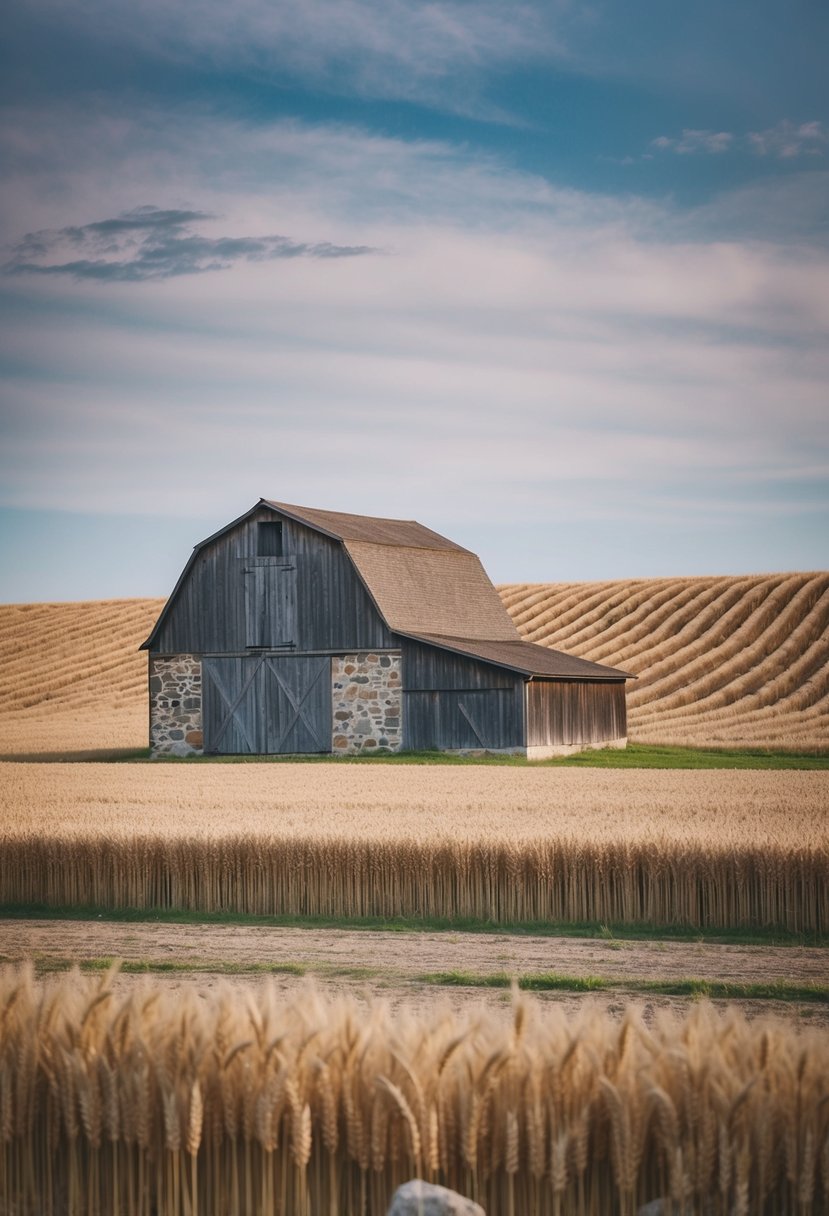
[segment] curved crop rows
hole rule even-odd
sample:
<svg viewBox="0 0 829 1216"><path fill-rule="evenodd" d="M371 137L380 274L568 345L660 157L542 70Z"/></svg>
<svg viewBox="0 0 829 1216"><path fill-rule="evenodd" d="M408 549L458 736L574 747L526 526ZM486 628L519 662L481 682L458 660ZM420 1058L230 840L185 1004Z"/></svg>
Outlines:
<svg viewBox="0 0 829 1216"><path fill-rule="evenodd" d="M531 641L633 672L639 678L628 686L629 738L650 743L816 750L829 748L829 572L752 576L643 579L577 584L517 584L500 587L500 593L520 632ZM150 599L79 603L0 606L0 754L137 747L146 744L146 658L139 650L164 602Z"/></svg>
<svg viewBox="0 0 829 1216"><path fill-rule="evenodd" d="M146 744L147 726L146 656L137 648L148 635L164 601L151 599L0 606L0 753L40 752L140 747Z"/></svg>
<svg viewBox="0 0 829 1216"><path fill-rule="evenodd" d="M759 576L644 579L588 584L521 584L502 586L499 591L520 632L531 641L633 672L639 679L628 686L628 727L631 740L653 743L821 750L829 747L829 573L798 573Z"/></svg>

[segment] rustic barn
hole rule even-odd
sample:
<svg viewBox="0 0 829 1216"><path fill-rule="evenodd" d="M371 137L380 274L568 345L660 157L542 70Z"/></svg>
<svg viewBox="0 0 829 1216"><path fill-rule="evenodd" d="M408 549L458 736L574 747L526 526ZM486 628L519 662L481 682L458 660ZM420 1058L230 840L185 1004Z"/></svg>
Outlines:
<svg viewBox="0 0 829 1216"><path fill-rule="evenodd" d="M535 759L589 746L624 746L626 740L625 673L523 641L476 555L416 522L374 518L294 506L262 499L251 510L196 546L143 649L149 651L150 741L152 754L346 754L406 750L519 753Z"/></svg>

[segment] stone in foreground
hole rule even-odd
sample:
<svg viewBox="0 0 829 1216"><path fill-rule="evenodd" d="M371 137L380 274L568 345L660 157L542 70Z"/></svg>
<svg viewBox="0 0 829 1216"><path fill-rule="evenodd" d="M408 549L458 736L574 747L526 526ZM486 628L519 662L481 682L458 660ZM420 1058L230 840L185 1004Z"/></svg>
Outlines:
<svg viewBox="0 0 829 1216"><path fill-rule="evenodd" d="M430 1184L420 1179L414 1179L400 1186L393 1196L388 1216L486 1216L483 1208L473 1201L451 1190L438 1185Z"/></svg>

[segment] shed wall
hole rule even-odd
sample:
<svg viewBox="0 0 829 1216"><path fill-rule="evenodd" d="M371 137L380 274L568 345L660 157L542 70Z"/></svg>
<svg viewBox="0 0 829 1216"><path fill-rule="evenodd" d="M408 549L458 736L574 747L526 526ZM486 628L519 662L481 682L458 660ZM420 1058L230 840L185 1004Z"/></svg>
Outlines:
<svg viewBox="0 0 829 1216"><path fill-rule="evenodd" d="M277 591L269 599L276 626L283 623L279 613L288 613L292 618L275 638L279 644L293 642L292 653L386 649L393 646L392 637L339 543L264 507L199 551L151 648L157 653L243 654L265 638L257 635L252 619L250 583L262 577L262 566L280 567L280 577L291 578L290 594ZM282 520L282 557L269 559L258 555L258 523ZM294 564L295 574L286 569Z"/></svg>
<svg viewBox="0 0 829 1216"><path fill-rule="evenodd" d="M526 685L527 707L527 747L589 745L621 739L626 736L626 706L624 681L560 681L535 679Z"/></svg>
<svg viewBox="0 0 829 1216"><path fill-rule="evenodd" d="M403 648L403 746L410 750L518 750L524 747L524 681L522 676L497 667L404 639Z"/></svg>

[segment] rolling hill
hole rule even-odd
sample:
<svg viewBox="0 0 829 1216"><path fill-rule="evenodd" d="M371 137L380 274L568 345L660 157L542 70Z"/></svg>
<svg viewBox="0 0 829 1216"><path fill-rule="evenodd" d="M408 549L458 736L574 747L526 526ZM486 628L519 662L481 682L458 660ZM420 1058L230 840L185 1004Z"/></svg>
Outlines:
<svg viewBox="0 0 829 1216"><path fill-rule="evenodd" d="M597 583L506 585L498 589L521 634L535 642L629 670L639 677L628 686L629 736L634 741L699 746L776 748L802 751L829 750L829 572L753 576L643 579ZM77 603L0 605L0 754L94 753L145 746L147 737L146 656L136 649L149 632L164 601L151 599Z"/></svg>

